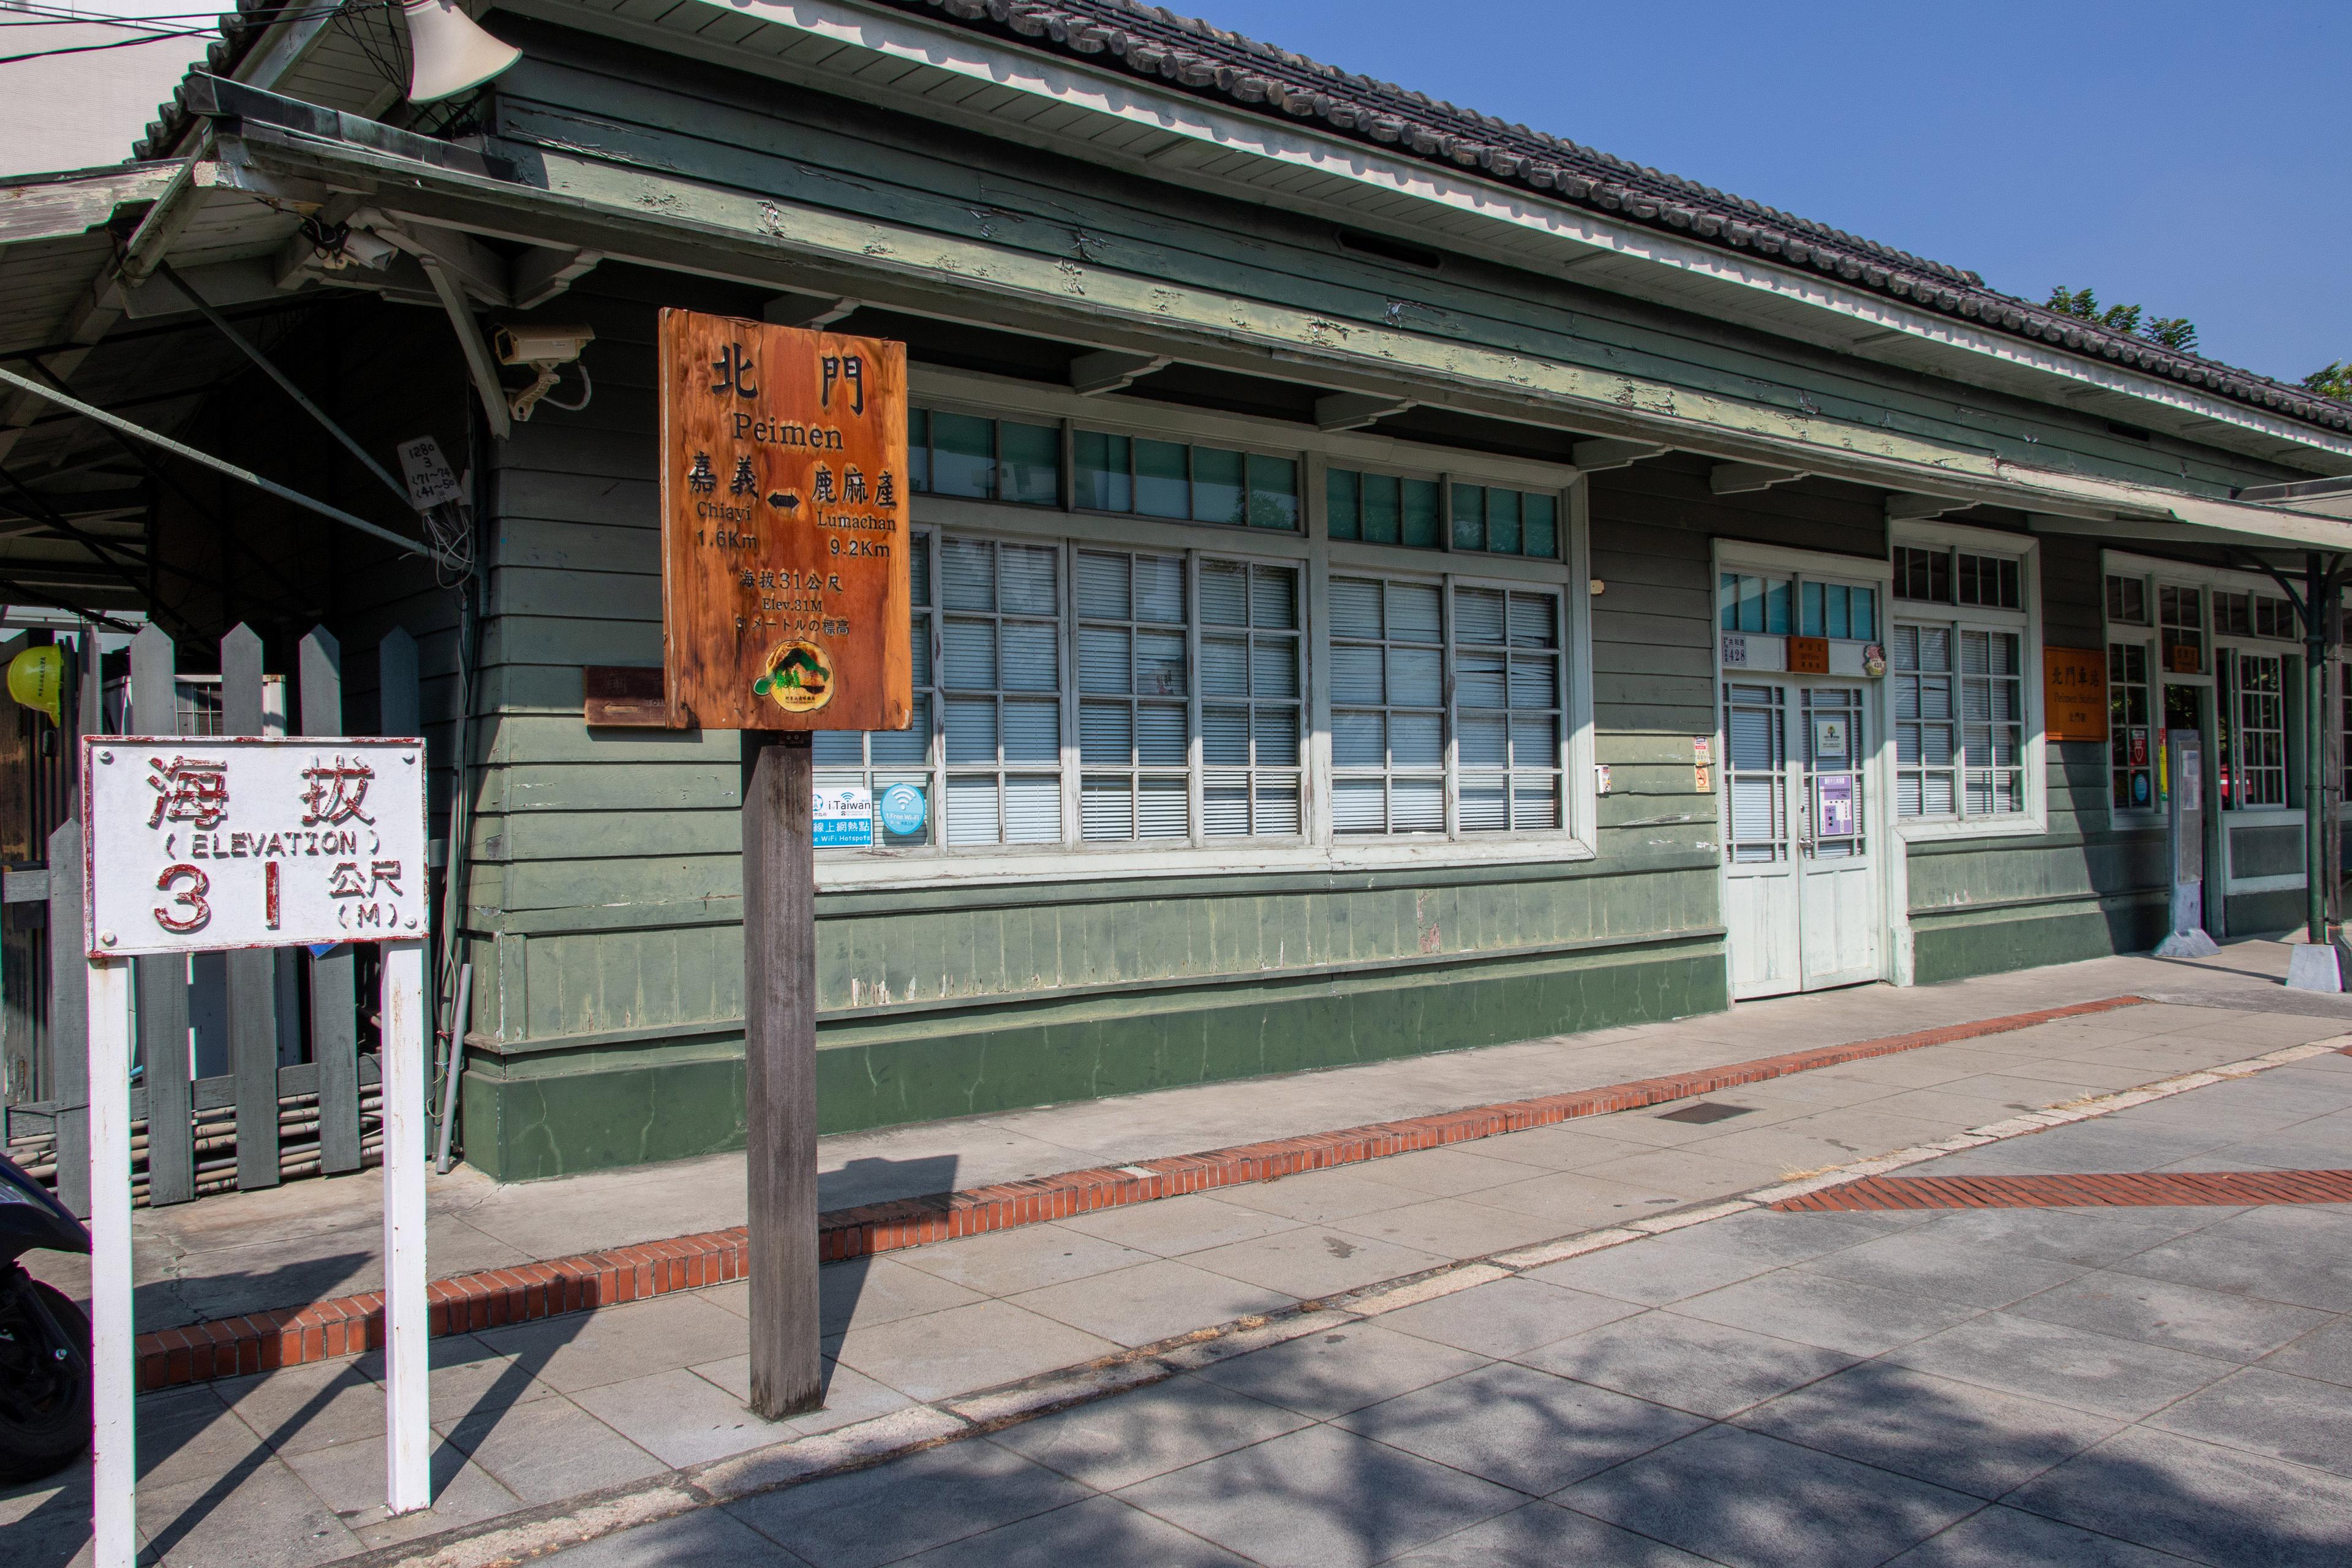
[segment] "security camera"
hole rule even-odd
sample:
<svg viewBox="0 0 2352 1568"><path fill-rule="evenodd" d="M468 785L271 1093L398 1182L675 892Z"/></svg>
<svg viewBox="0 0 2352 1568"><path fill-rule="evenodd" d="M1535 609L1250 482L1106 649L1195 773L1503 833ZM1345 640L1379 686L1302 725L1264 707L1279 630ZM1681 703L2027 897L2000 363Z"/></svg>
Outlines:
<svg viewBox="0 0 2352 1568"><path fill-rule="evenodd" d="M397 252L394 245L374 234L362 229L352 229L344 235L340 247L339 255L344 264L354 264L373 270L381 270L387 267ZM331 268L336 263L330 261Z"/></svg>
<svg viewBox="0 0 2352 1568"><path fill-rule="evenodd" d="M547 325L516 323L499 326L493 334L493 349L502 364L530 366L537 374L530 386L509 393L509 410L514 419L525 422L558 383L558 366L577 363L587 343L594 340L594 329L585 325ZM572 403L552 402L552 405L571 412L585 407L593 391L584 364L577 365L583 387L579 400Z"/></svg>
<svg viewBox="0 0 2352 1568"><path fill-rule="evenodd" d="M542 325L526 323L499 326L494 333L494 348L502 364L528 364L542 368L575 362L596 333L587 325Z"/></svg>

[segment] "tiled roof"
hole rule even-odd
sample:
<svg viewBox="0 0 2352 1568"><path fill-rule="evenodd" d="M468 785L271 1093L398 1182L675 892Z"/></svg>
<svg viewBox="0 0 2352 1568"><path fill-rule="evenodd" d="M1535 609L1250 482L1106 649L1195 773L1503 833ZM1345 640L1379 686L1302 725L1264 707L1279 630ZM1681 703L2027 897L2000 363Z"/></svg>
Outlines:
<svg viewBox="0 0 2352 1568"><path fill-rule="evenodd" d="M1137 0L879 0L898 10L934 15L1037 48L1153 78L1200 97L1293 120L1429 162L1541 192L1549 199L1823 274L1924 310L2115 363L2333 430L2352 431L2352 405L1993 290L1975 273L1922 258L1669 174L1306 58ZM226 16L205 68L226 72L262 33L272 0L237 0L240 11L265 13L259 19ZM171 104L135 152L142 158L167 156L185 117Z"/></svg>

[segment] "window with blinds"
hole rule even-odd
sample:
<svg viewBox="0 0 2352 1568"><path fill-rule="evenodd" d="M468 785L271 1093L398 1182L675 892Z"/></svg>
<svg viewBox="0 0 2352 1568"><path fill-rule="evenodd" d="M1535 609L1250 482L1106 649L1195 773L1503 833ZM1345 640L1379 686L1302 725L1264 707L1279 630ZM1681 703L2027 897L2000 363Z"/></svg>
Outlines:
<svg viewBox="0 0 2352 1568"><path fill-rule="evenodd" d="M818 788L866 785L877 800L893 784L905 784L922 791L927 800L924 824L911 835L888 833L877 815L875 830L878 846L898 849L933 844L938 815L932 774L935 704L932 658L931 535L919 530L911 532L909 548L911 706L908 728L896 731L818 731L812 736L813 762Z"/></svg>
<svg viewBox="0 0 2352 1568"><path fill-rule="evenodd" d="M1050 844L1062 841L1060 552L1057 546L948 537L941 541L939 569L941 627L940 671L945 782L944 841L949 846Z"/></svg>
<svg viewBox="0 0 2352 1568"><path fill-rule="evenodd" d="M1562 822L1559 597L1548 592L1334 575L1331 584L1332 826L1343 836L1471 834L1559 828Z"/></svg>
<svg viewBox="0 0 2352 1568"><path fill-rule="evenodd" d="M2285 708L2285 660L2279 655L2225 650L2222 671L2229 692L2228 710L2231 721L2221 736L2223 757L2222 809L2229 810L2283 806L2288 804Z"/></svg>
<svg viewBox="0 0 2352 1568"><path fill-rule="evenodd" d="M1896 623L1890 649L1895 715L1898 816L1908 818L1974 819L2020 814L2026 809L2023 771L2025 718L2021 636L2016 632L1944 625Z"/></svg>

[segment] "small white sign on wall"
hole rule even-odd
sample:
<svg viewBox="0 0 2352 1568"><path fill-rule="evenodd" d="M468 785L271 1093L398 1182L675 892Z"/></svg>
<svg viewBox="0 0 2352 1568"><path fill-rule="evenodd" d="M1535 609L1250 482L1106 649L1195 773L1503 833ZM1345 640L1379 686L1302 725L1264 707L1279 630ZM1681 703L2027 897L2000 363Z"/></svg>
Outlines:
<svg viewBox="0 0 2352 1568"><path fill-rule="evenodd" d="M85 744L86 952L99 958L245 948L419 940L427 926L425 760L420 740L98 736Z"/></svg>

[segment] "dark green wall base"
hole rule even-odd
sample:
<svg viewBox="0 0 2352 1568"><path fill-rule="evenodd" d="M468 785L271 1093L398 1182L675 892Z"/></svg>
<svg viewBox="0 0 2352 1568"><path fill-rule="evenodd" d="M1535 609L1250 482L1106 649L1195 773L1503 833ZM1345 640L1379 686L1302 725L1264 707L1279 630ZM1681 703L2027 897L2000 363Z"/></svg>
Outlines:
<svg viewBox="0 0 2352 1568"><path fill-rule="evenodd" d="M820 1131L839 1132L1276 1073L1343 1066L1720 1011L1728 1005L1720 939L1710 936L1589 952L1496 960L1429 972L1220 984L1191 993L1160 994L822 1030L818 1060ZM718 1052L706 1058L567 1070L534 1063L530 1073L467 1072L462 1130L467 1161L499 1181L524 1180L738 1149L744 1141L743 1073L740 1055Z"/></svg>
<svg viewBox="0 0 2352 1568"><path fill-rule="evenodd" d="M2149 896L2063 903L2013 911L1912 911L1916 984L1929 984L1982 974L2148 950L2163 939L2168 910L2159 898Z"/></svg>
<svg viewBox="0 0 2352 1568"><path fill-rule="evenodd" d="M2303 886L2266 892L2232 895L2227 900L2227 928L2233 938L2279 932L2304 927L2307 913L2306 895Z"/></svg>

